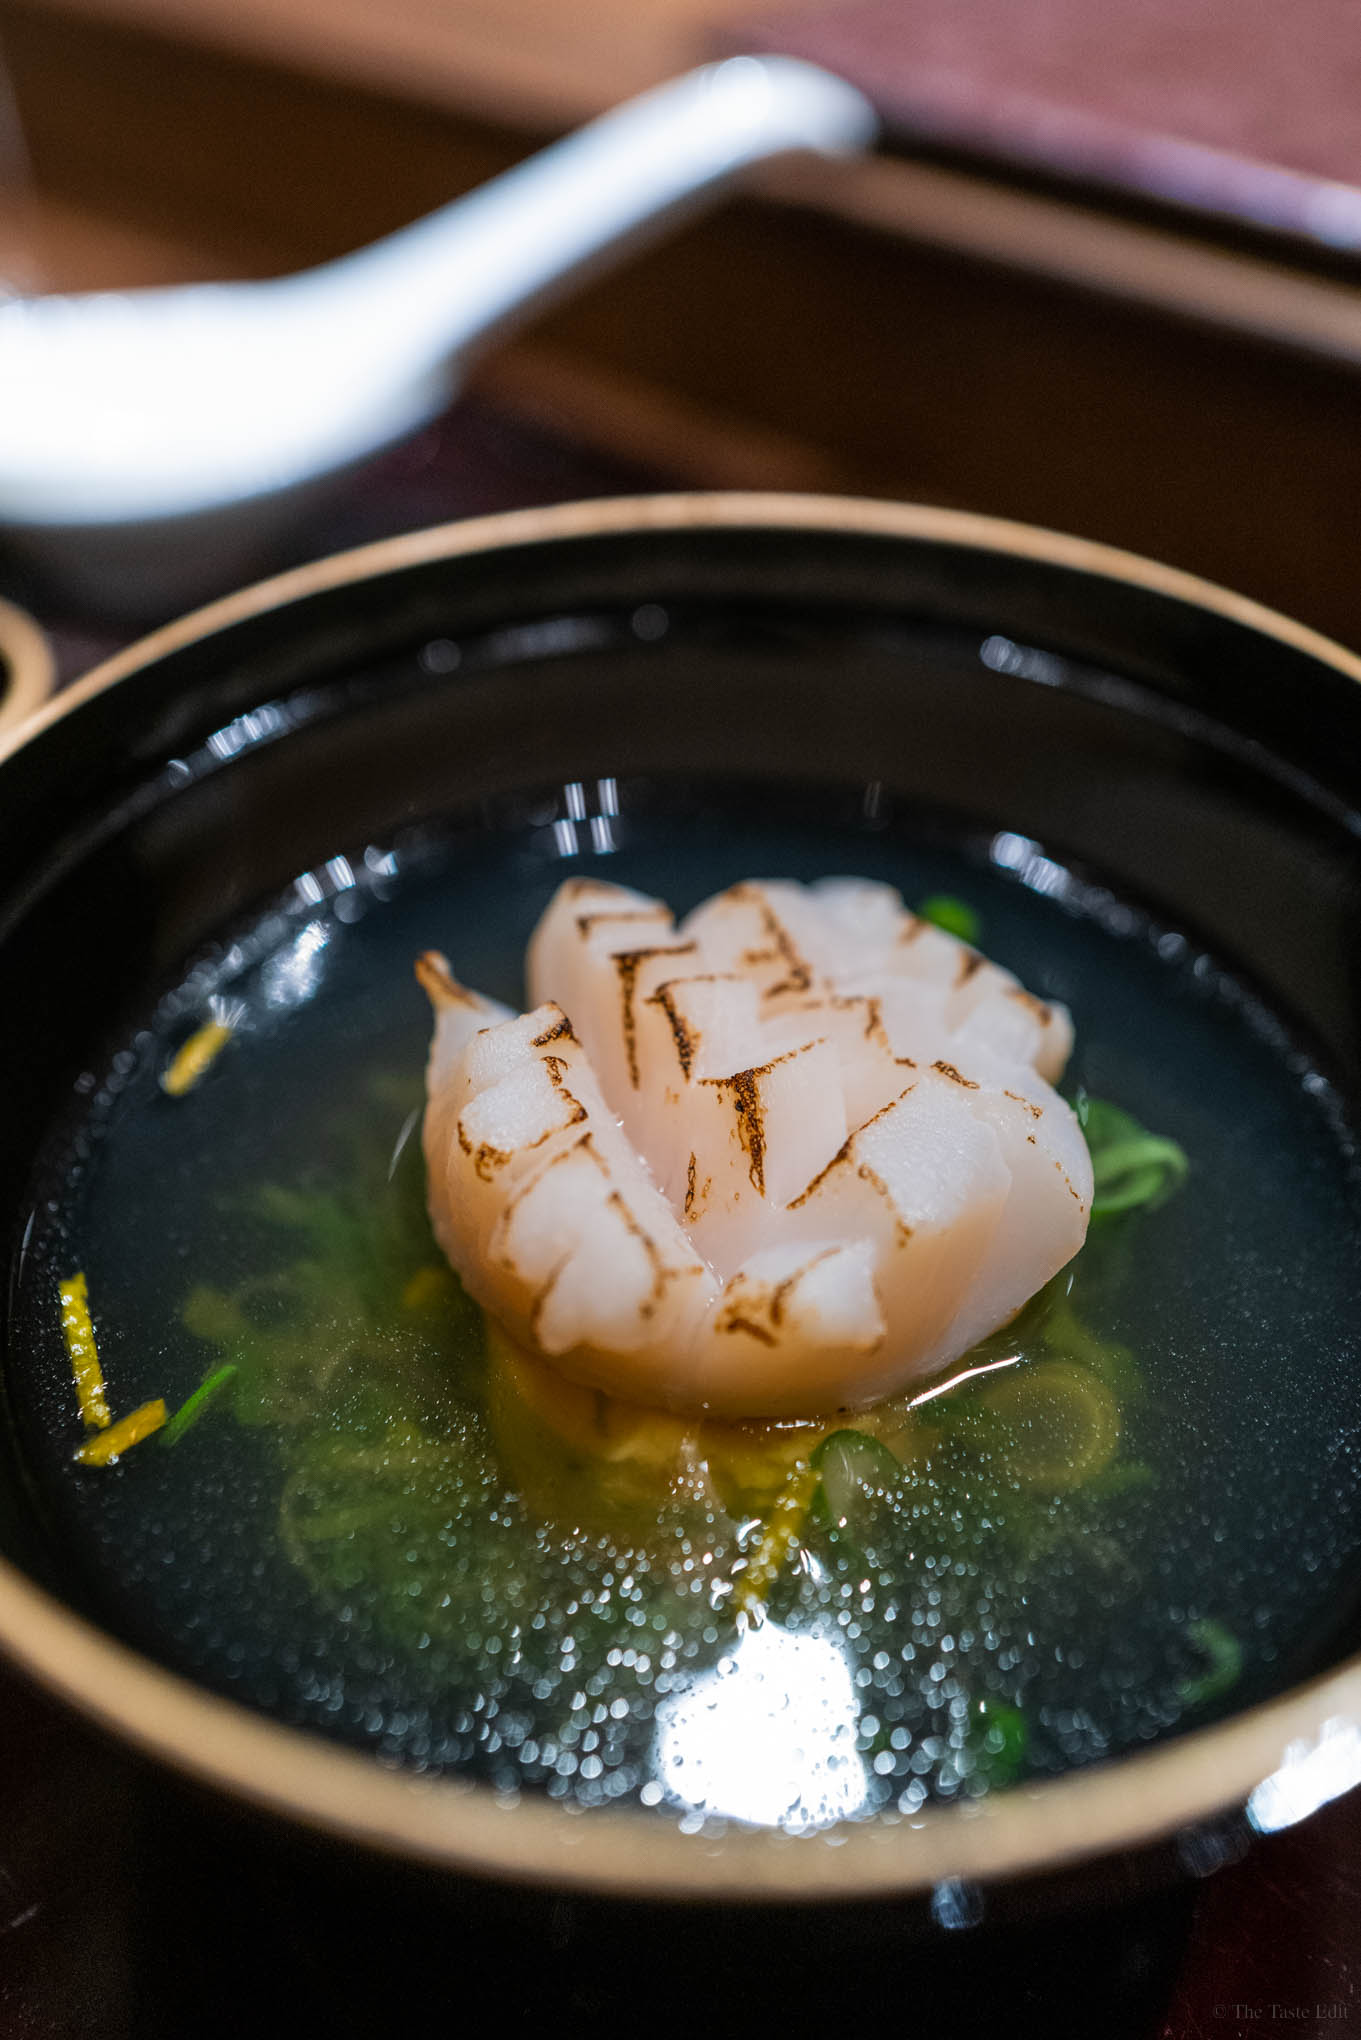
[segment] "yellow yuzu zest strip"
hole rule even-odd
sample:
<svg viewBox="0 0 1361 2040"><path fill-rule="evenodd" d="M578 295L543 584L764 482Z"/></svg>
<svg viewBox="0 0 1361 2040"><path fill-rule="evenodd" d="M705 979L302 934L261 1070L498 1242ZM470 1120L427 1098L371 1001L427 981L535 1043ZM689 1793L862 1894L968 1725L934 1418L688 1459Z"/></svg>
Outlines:
<svg viewBox="0 0 1361 2040"><path fill-rule="evenodd" d="M160 1429L167 1422L167 1405L162 1397L144 1404L81 1447L74 1456L79 1463L94 1466L108 1465L138 1442Z"/></svg>
<svg viewBox="0 0 1361 2040"><path fill-rule="evenodd" d="M71 1364L82 1419L90 1429L104 1429L111 1421L89 1308L86 1278L82 1271L59 1283L62 1328Z"/></svg>
<svg viewBox="0 0 1361 2040"><path fill-rule="evenodd" d="M801 1546L806 1517L818 1484L818 1474L807 1463L796 1466L764 1527L760 1542L744 1572L737 1579L731 1606L749 1615L758 1614L764 1607L774 1583Z"/></svg>
<svg viewBox="0 0 1361 2040"><path fill-rule="evenodd" d="M161 1087L166 1094L177 1097L185 1094L198 1083L233 1035L235 1029L225 1021L212 1020L199 1027L180 1047L161 1076Z"/></svg>

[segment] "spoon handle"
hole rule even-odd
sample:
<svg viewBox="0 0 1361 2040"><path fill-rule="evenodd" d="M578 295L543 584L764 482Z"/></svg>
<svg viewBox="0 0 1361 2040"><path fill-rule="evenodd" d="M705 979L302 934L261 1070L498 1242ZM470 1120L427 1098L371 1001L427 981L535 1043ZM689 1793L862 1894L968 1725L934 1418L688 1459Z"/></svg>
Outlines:
<svg viewBox="0 0 1361 2040"><path fill-rule="evenodd" d="M415 377L462 356L533 314L573 283L656 235L702 197L757 162L794 151L849 154L873 142L878 122L866 98L841 80L797 59L739 57L696 70L630 101L470 194L370 247L292 280L288 286L325 312L344 306L345 337L359 349L370 339L391 364L394 345Z"/></svg>

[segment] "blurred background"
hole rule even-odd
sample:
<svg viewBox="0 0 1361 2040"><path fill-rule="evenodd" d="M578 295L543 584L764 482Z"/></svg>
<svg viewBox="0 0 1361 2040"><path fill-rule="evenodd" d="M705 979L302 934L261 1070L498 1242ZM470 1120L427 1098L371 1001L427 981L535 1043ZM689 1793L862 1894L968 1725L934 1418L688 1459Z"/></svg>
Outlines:
<svg viewBox="0 0 1361 2040"><path fill-rule="evenodd" d="M1254 595L1354 644L1361 634L1350 512L1361 450L1361 128L1361 27L1346 0L1301 0L1284 12L1251 0L1032 0L795 0L785 11L762 0L255 0L0 0L0 288L19 293L278 274L357 247L444 203L628 95L716 54L789 50L837 70L871 94L887 121L884 146L862 161L791 159L528 327L485 359L451 416L366 472L322 518L298 526L259 568L472 510L652 486L832 489L961 505L1078 532L1162 558ZM0 536L0 590L55 626L65 673L126 634L23 567Z"/></svg>

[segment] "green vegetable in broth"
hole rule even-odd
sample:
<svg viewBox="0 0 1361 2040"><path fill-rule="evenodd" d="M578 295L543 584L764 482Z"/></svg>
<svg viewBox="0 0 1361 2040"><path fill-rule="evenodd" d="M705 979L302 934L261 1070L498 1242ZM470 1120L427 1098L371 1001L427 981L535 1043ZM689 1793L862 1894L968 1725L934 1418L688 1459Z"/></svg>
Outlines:
<svg viewBox="0 0 1361 2040"><path fill-rule="evenodd" d="M228 1363L210 1371L199 1386L167 1421L162 1434L162 1444L172 1445L201 1417L239 1371L235 1363Z"/></svg>
<svg viewBox="0 0 1361 2040"><path fill-rule="evenodd" d="M1219 1622L1212 1619L1201 1619L1188 1624L1189 1634L1208 1660L1207 1668L1201 1676L1184 1681L1178 1688L1178 1697L1187 1708L1198 1708L1221 1698L1233 1688L1241 1676L1243 1661L1242 1648L1236 1638Z"/></svg>
<svg viewBox="0 0 1361 2040"><path fill-rule="evenodd" d="M1092 1156L1094 1189L1091 1214L1094 1220L1142 1208L1153 1208L1165 1201L1184 1181L1189 1167L1184 1150L1174 1142L1146 1131L1133 1117L1114 1104L1079 1093L1076 1109Z"/></svg>
<svg viewBox="0 0 1361 2040"><path fill-rule="evenodd" d="M964 901L949 895L935 894L922 901L916 909L917 918L926 921L972 946L977 946L982 938L982 921L976 910Z"/></svg>
<svg viewBox="0 0 1361 2040"><path fill-rule="evenodd" d="M367 1135L349 1139L350 1172L322 1185L266 1186L254 1209L281 1249L277 1266L229 1292L198 1286L185 1302L185 1325L220 1354L203 1385L172 1420L173 1437L216 1410L272 1437L281 1466L281 1541L317 1593L338 1604L358 1594L393 1637L457 1639L491 1577L528 1636L537 1617L546 1633L565 1578L590 1550L625 1550L668 1626L697 1619L692 1581L674 1576L676 1554L702 1547L708 1566L702 1609L728 1623L811 1606L810 1579L878 1569L910 1583L919 1547L963 1541L997 1549L1019 1580L1068 1549L1118 1576L1119 1532L1102 1530L1103 1517L1152 1483L1148 1467L1119 1456L1122 1412L1138 1403L1139 1370L1128 1350L1092 1335L1076 1311L1077 1280L1066 1271L1025 1312L919 1399L898 1397L841 1426L692 1423L575 1388L492 1330L490 1362L482 1316L434 1257L413 1147L388 1182L386 1115L375 1108Z"/></svg>
<svg viewBox="0 0 1361 2040"><path fill-rule="evenodd" d="M574 1629L588 1619L588 1659L614 1661L644 1610L649 1634L718 1644L752 1624L816 1625L850 1593L852 1606L920 1595L945 1642L967 1641L980 1589L1019 1610L1045 1579L1075 1566L1125 1592L1133 1583L1120 1526L1157 1488L1152 1468L1123 1448L1126 1425L1142 1398L1141 1369L1128 1347L1091 1331L1079 1301L1090 1272L1118 1241L1107 1230L1006 1325L913 1395L905 1391L851 1419L766 1422L673 1415L577 1386L506 1337L468 1298L431 1240L415 1143L406 1146L415 1101L395 1077L376 1080L368 1109L338 1136L343 1163L308 1181L262 1185L251 1215L273 1246L261 1271L229 1290L198 1285L185 1300L184 1323L217 1357L165 1430L168 1445L224 1412L271 1442L280 1468L280 1544L315 1594L337 1610L356 1610L403 1649L466 1652L491 1616L522 1676L549 1682L557 1651L579 1648ZM1113 1221L1156 1206L1185 1175L1184 1155L1117 1108L1081 1095L1078 1106L1103 1210ZM1024 1773L1030 1739L1023 1680L1009 1684L991 1659L962 1687L968 1705L945 1741L944 1773L992 1790ZM1188 1632L1213 1662L1179 1688L1188 1705L1212 1699L1230 1677L1228 1655L1204 1623ZM960 903L935 900L933 917L962 937L979 931ZM878 1729L864 1741L869 1761L898 1764L901 1744ZM633 1605L603 1586L624 1572ZM392 1156L390 1125L400 1111L406 1121Z"/></svg>
<svg viewBox="0 0 1361 2040"><path fill-rule="evenodd" d="M520 1660L547 1664L569 1610L589 1605L599 1646L621 1633L617 1602L583 1585L606 1559L624 1563L653 1625L672 1635L736 1633L753 1620L809 1621L845 1591L915 1593L931 1553L961 1546L987 1555L1020 1595L1047 1570L1075 1563L1120 1581L1127 1571L1118 1523L1155 1485L1149 1466L1121 1452L1124 1423L1141 1398L1140 1370L1129 1349L1090 1331L1076 1300L1098 1246L1054 1279L1021 1313L917 1394L900 1393L852 1420L762 1422L673 1415L577 1386L483 1319L431 1241L411 1127L412 1099L395 1078L375 1082L371 1110L343 1141L347 1164L312 1183L265 1184L255 1196L254 1217L276 1243L269 1267L231 1290L196 1287L184 1305L185 1326L217 1351L218 1359L166 1429L173 1444L214 1407L272 1438L281 1468L281 1544L317 1594L339 1606L361 1599L376 1625L397 1640L456 1648L485 1614L490 1581ZM1185 1157L1116 1108L1080 1096L1078 1109L1111 1217L1154 1206L1182 1179ZM999 1689L995 1673L974 1697L958 1760L992 1786L1023 1769L1028 1734L1018 1692ZM978 1581L973 1567L940 1570L926 1589L941 1621L960 1627ZM970 909L941 897L922 912L962 938L980 932ZM391 1159L387 1113L407 1118Z"/></svg>

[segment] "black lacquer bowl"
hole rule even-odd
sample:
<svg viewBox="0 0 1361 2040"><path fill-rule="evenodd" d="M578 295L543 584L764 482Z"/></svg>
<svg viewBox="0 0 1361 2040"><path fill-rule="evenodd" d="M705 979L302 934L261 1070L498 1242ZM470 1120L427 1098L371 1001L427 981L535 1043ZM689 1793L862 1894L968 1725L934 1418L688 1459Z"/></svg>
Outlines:
<svg viewBox="0 0 1361 2040"><path fill-rule="evenodd" d="M846 1899L927 1893L968 1912L970 1888L1148 1851L1246 1807L1260 1829L1290 1822L1361 1778L1361 1675L1355 1607L1361 1541L1355 1184L1349 1131L1360 1092L1361 662L1302 628L1192 579L1094 545L948 512L819 499L699 495L518 514L389 542L249 590L147 640L74 688L0 754L0 966L8 1030L0 1198L9 1264L0 1646L89 1717L196 1782L311 1828L421 1863L556 1888L655 1898ZM785 844L799 877L833 866L970 884L1059 958L1041 985L1083 1008L1082 942L1101 948L1098 1043L1081 1073L1187 1141L1192 1176L1131 1252L1147 1304L1142 1339L1164 1348L1134 1423L1153 1437L1165 1412L1195 1478L1166 1485L1151 1518L1166 1529L1149 1580L1105 1587L1108 1718L1037 1700L1049 1752L1017 1780L976 1791L919 1763L865 1660L877 1718L860 1740L866 1792L790 1822L721 1801L687 1819L683 1792L585 1791L602 1764L576 1764L568 1794L480 1758L439 1763L392 1728L392 1696L328 1724L316 1662L297 1691L233 1670L232 1565L212 1620L152 1580L159 1536L165 1573L193 1582L192 1538L159 1506L149 1454L70 1485L61 1399L34 1381L61 1356L52 1278L79 1246L81 1205L53 1158L96 1187L123 1151L119 1210L160 1193L168 1221L118 1239L133 1324L183 1295L172 1252L208 1251L217 1137L253 1094L203 1087L204 1113L185 1111L182 1150L117 1148L139 1098L171 1121L154 1079L208 994L254 969L274 1010L326 1007L317 954L411 883L477 885L482 836L500 845L483 950L524 943L508 898L541 901L569 869L705 891ZM1185 1709L1141 1708L1139 1624L1154 1603L1203 1644L1222 1608L1234 1608L1239 1678L1178 1676ZM113 1339L106 1371L148 1394L166 1357ZM202 1484L230 1520L230 1483L206 1456ZM359 992L344 1026L376 1025ZM118 1285L106 1251L95 1308Z"/></svg>

